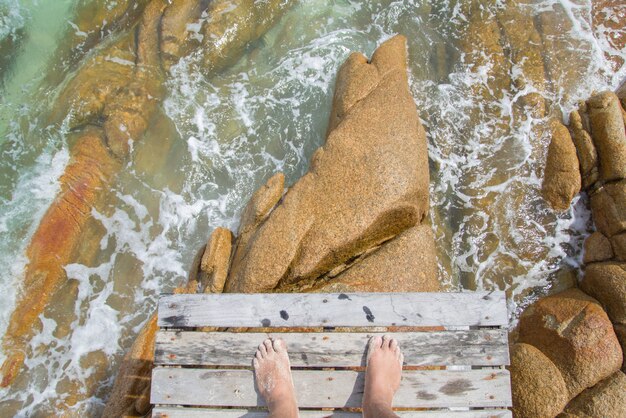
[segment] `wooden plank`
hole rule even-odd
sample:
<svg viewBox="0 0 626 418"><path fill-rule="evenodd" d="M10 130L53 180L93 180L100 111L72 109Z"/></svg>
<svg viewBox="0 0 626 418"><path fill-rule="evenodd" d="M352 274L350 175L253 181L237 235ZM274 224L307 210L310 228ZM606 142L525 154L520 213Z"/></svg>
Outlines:
<svg viewBox="0 0 626 418"><path fill-rule="evenodd" d="M243 410L225 409L187 408L163 407L156 407L153 411L153 418L200 418L209 417L232 418L268 418L268 412ZM505 410L483 410L461 411L447 411L396 411L395 413L401 418L509 418L513 417L511 411ZM299 412L300 418L358 418L362 416L361 413L353 412L314 411L306 410Z"/></svg>
<svg viewBox="0 0 626 418"><path fill-rule="evenodd" d="M481 370L453 371L448 370L404 371L400 388L394 398L394 406L400 408L482 407L511 407L510 377L508 371L500 369L483 369ZM256 391L252 370L224 370L188 368L154 368L152 378L151 403L166 405L219 406L253 407L263 404L263 400ZM298 403L301 408L350 407L360 407L364 382L364 373L352 371L292 370Z"/></svg>
<svg viewBox="0 0 626 418"><path fill-rule="evenodd" d="M173 365L192 366L196 365L249 366L258 345L269 336L279 336L287 343L292 367L364 367L367 343L372 335L385 335L381 333L342 333L338 332L318 333L268 333L190 332L158 331L156 338L155 365ZM470 365L483 366L509 365L508 336L506 330L481 330L393 333L386 333L398 341L405 357L405 365L411 366Z"/></svg>
<svg viewBox="0 0 626 418"><path fill-rule="evenodd" d="M158 326L175 328L208 326L227 327L305 327L324 326L329 327L414 326L504 326L508 321L504 292L469 292L465 293L366 293L300 294L296 293L280 294L185 294L160 296Z"/></svg>

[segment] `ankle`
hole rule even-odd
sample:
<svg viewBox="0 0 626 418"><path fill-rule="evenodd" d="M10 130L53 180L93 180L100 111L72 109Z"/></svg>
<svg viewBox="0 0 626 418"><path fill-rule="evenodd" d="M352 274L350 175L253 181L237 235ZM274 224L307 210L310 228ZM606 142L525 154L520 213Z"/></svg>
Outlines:
<svg viewBox="0 0 626 418"><path fill-rule="evenodd" d="M363 410L363 418L379 418L383 417L396 416L392 410L392 406L391 402L386 401L378 399L373 399L371 400L364 401L362 408Z"/></svg>

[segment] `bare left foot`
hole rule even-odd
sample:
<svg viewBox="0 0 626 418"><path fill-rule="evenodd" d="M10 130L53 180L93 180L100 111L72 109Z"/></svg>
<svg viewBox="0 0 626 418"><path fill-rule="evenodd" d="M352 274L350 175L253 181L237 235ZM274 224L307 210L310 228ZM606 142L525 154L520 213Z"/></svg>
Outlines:
<svg viewBox="0 0 626 418"><path fill-rule="evenodd" d="M281 339L272 340L267 338L257 349L253 363L255 374L255 380L259 392L264 399L268 407L271 418L298 418L298 411L288 355L285 342Z"/></svg>

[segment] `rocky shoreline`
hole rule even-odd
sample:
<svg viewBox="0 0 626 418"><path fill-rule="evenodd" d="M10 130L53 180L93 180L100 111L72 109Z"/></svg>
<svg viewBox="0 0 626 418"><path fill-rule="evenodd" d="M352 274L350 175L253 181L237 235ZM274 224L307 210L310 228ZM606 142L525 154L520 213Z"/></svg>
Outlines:
<svg viewBox="0 0 626 418"><path fill-rule="evenodd" d="M586 239L584 247L584 274L579 286L541 299L526 309L520 318L516 343L511 348L511 365L515 417L555 416L572 417L618 417L626 415L626 381L624 357L626 350L626 256L622 243L626 236L626 128L625 95L620 99L614 92L602 92L594 95L569 115L568 127L555 119L552 125L552 140L548 152L543 189L546 198L555 209L566 210L573 197L582 190L589 194L592 217L597 230Z"/></svg>
<svg viewBox="0 0 626 418"><path fill-rule="evenodd" d="M187 279L175 292L430 292L445 291L438 268L455 275L448 263L437 259L437 245L432 230L429 188L430 175L427 141L408 83L406 38L396 35L379 46L369 59L361 53L352 53L338 71L325 144L314 153L308 172L287 189L283 173L275 173L252 196L242 212L237 234L224 227L215 228L206 245L198 251ZM210 77L237 61L249 44L262 36L294 2L289 1L243 2L234 9L229 1L147 0L137 2L117 1L115 8L77 9L76 27L89 36L72 37L53 65L75 67L76 73L65 83L48 118L51 123L69 122L71 160L60 180L61 191L44 216L26 251L28 258L23 289L2 344L8 357L2 366L1 387L9 387L19 378L32 336L38 333L40 315L61 300L75 298L78 284L68 281L65 267L69 262L91 264L104 233L92 213L102 208L114 181L132 159L133 148L159 118L169 69L183 57L199 53L201 72ZM555 284L561 289L575 286L541 299L524 311L512 335L511 358L515 417L620 417L626 415L626 217L626 90L595 94L562 121L560 115L535 128L537 136L550 135L542 195L557 210L569 210L572 198L581 191L588 194L596 230L584 243L584 276L577 287L575 280ZM513 1L493 12L477 0L461 5L469 26L456 51L440 50L435 58L445 74L446 55L453 55L486 80L467 93L481 98L485 105L464 115L474 121L500 114L505 90L516 94L511 113L490 129L506 131L513 119L546 118L560 112L545 98L553 83L567 89L579 81L573 49L559 44L558 32L574 30L561 4L532 18L525 11L528 1ZM103 416L143 416L150 411L149 396L156 322L153 315L145 324L121 364ZM99 371L86 382L71 381L63 388L62 413L72 416L72 407L96 392L109 358L92 352L85 362ZM506 222L507 212L496 209L493 194L474 199L474 212L492 212L497 221L474 217L462 225L469 232ZM507 274L524 275L528 270L514 259L500 258L502 269L492 283L508 290ZM592 6L592 24L597 27L607 22L602 3ZM530 263L548 256L531 248L520 256ZM63 319L56 330L62 336L69 336L71 319ZM188 24L209 15L216 18L205 20L194 36ZM525 190L513 190L511 198L521 202ZM624 48L624 38L615 38L615 48ZM477 283L461 278L462 283L472 290ZM433 218L446 216L433 206ZM149 168L156 172L164 166L158 162ZM477 174L472 173L460 181L470 182ZM496 237L494 247L507 238Z"/></svg>

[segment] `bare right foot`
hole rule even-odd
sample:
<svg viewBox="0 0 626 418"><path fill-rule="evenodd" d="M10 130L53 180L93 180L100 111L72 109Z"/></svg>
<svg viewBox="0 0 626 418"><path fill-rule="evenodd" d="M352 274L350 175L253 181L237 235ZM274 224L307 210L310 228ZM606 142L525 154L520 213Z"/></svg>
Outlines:
<svg viewBox="0 0 626 418"><path fill-rule="evenodd" d="M281 339L272 340L267 338L257 349L253 363L257 388L259 392L264 399L269 410L269 418L298 418L298 410L290 367L290 363L285 342Z"/></svg>
<svg viewBox="0 0 626 418"><path fill-rule="evenodd" d="M397 340L387 337L376 336L371 338L368 344L366 375L365 376L365 388L362 405L364 418L377 418L398 417L392 411L392 405L393 397L400 385L402 368L404 357L398 346Z"/></svg>

